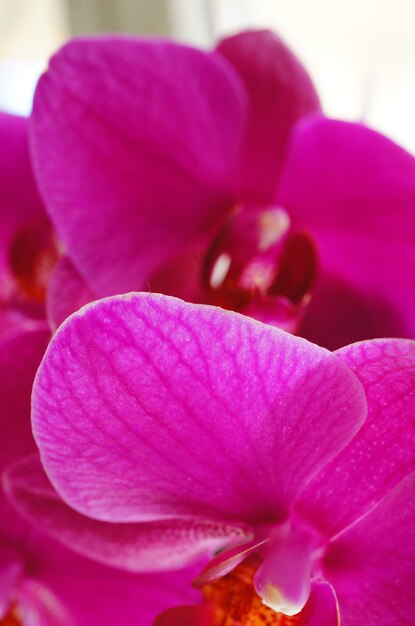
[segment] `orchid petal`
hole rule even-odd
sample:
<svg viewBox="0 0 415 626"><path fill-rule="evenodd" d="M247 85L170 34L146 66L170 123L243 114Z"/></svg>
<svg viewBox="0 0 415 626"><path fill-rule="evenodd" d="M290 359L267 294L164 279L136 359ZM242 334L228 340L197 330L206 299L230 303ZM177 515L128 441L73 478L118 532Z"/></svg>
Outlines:
<svg viewBox="0 0 415 626"><path fill-rule="evenodd" d="M153 293L160 293L173 296L178 297L189 302L198 303L205 303L207 302L202 279L206 257L211 241L210 237L205 237L182 249L175 257L171 259L149 278L147 290Z"/></svg>
<svg viewBox="0 0 415 626"><path fill-rule="evenodd" d="M0 444L1 448L0 461L0 473L8 465L20 457L34 452L36 448L31 432L30 417L30 402L31 390L35 374L46 348L50 334L44 330L25 331L21 330L0 341Z"/></svg>
<svg viewBox="0 0 415 626"><path fill-rule="evenodd" d="M77 269L93 290L102 295L144 288L147 277L184 245L210 230L229 210L233 197L233 176L245 118L245 95L237 76L223 58L167 41L112 37L74 40L61 49L52 59L48 70L41 79L36 92L31 123L33 160L38 182L54 224Z"/></svg>
<svg viewBox="0 0 415 626"><path fill-rule="evenodd" d="M36 296L43 292L47 271L46 255L42 253L42 247L51 245L50 226L36 187L29 157L28 146L27 119L0 112L0 144L1 148L0 163L0 336L3 337L24 323L25 318L41 318L45 315L41 296L36 302ZM35 299L31 298L35 293Z"/></svg>
<svg viewBox="0 0 415 626"><path fill-rule="evenodd" d="M236 525L227 525L222 522L194 519L162 520L158 522L131 524L114 524L93 520L82 515L67 506L60 498L49 482L37 457L24 460L10 468L5 475L5 489L12 502L24 518L68 547L99 562L131 571L156 571L179 568L190 562L209 555L224 544L233 544L250 538L249 529Z"/></svg>
<svg viewBox="0 0 415 626"><path fill-rule="evenodd" d="M0 544L0 621L9 608L10 602L10 598L17 582L22 572L23 566L21 561L18 556L8 549L8 548Z"/></svg>
<svg viewBox="0 0 415 626"><path fill-rule="evenodd" d="M86 304L97 299L97 297L87 285L75 268L68 257L64 256L59 260L54 269L47 292L46 301L47 316L51 328L54 332L64 320L71 314Z"/></svg>
<svg viewBox="0 0 415 626"><path fill-rule="evenodd" d="M19 457L35 453L36 446L31 433L30 414L30 399L33 380L37 369L47 345L49 334L46 330L24 331L20 329L17 333L0 341L0 477L10 463L14 463ZM0 480L0 544L4 543L15 554L20 552L20 547L26 532L26 525L15 513L4 494ZM4 562L2 569L6 567Z"/></svg>
<svg viewBox="0 0 415 626"><path fill-rule="evenodd" d="M80 625L97 626L117 626L121 623L151 626L156 616L162 611L179 604L197 602L200 594L191 588L190 582L195 573L194 568L165 574L135 574L107 567L84 558L50 540L37 542L38 554L36 562L32 562L30 575L22 583L18 600L29 615L36 616L41 626L76 626Z"/></svg>
<svg viewBox="0 0 415 626"><path fill-rule="evenodd" d="M390 492L382 501L365 516L332 540L324 561L324 567L327 578L334 585L339 601L342 626L354 626L359 623L368 626L405 626L413 623L415 608L414 586L415 582L415 471Z"/></svg>
<svg viewBox="0 0 415 626"><path fill-rule="evenodd" d="M415 336L413 276L415 272L415 158L383 136L361 125L335 121L317 117L300 123L294 134L277 200L288 212L294 224L308 229L315 240L322 270L301 333L321 345L336 348L356 340L380 336Z"/></svg>
<svg viewBox="0 0 415 626"><path fill-rule="evenodd" d="M241 78L249 97L250 106L247 132L241 158L240 168L238 173L239 197L248 201L269 203L273 198L285 157L289 137L296 121L305 114L318 111L320 107L318 97L307 72L295 56L279 37L270 31L262 30L244 32L222 40L216 50L229 61Z"/></svg>
<svg viewBox="0 0 415 626"><path fill-rule="evenodd" d="M340 626L340 621L339 608L336 594L332 586L324 581L312 581L310 595L309 599L302 612L297 617L299 622L289 620L287 626Z"/></svg>
<svg viewBox="0 0 415 626"><path fill-rule="evenodd" d="M382 339L353 344L335 353L353 370L365 389L368 402L368 416L362 428L350 444L314 478L300 497L296 507L297 511L323 533L329 536L333 536L369 510L415 468L415 342L410 340L394 340Z"/></svg>
<svg viewBox="0 0 415 626"><path fill-rule="evenodd" d="M61 496L82 513L107 521L142 521L189 515L261 523L286 516L291 502L304 484L352 439L367 415L363 390L352 372L338 359L325 350L269 326L217 308L190 304L161 295L130 294L93 303L68 319L57 332L39 370L33 398L33 427L46 470Z"/></svg>
<svg viewBox="0 0 415 626"><path fill-rule="evenodd" d="M0 296L4 296L7 288L6 280L10 271L9 262L10 245L14 237L20 228L34 223L45 215L43 207L35 183L29 158L27 130L27 122L25 118L0 112L0 221L1 225L0 234Z"/></svg>

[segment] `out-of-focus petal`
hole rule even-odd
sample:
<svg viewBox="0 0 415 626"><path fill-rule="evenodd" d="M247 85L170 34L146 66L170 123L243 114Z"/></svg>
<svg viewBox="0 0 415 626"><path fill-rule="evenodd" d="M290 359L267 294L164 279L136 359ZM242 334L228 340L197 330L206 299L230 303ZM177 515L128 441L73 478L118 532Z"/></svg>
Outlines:
<svg viewBox="0 0 415 626"><path fill-rule="evenodd" d="M201 594L192 589L190 583L196 572L194 568L163 574L135 574L105 566L80 556L47 538L42 539L36 534L38 544L31 549L37 550L37 556L33 553L30 572L21 587L19 600L29 613L37 617L36 626L85 626L118 626L122 624L145 626L151 626L155 618L161 611L180 604L198 602Z"/></svg>
<svg viewBox="0 0 415 626"><path fill-rule="evenodd" d="M250 104L247 131L238 174L239 195L242 199L269 203L273 198L285 157L287 145L293 127L297 120L308 113L315 112L320 109L318 97L308 74L297 58L278 36L270 31L262 30L244 32L222 40L216 48L233 66L241 78L248 95Z"/></svg>
<svg viewBox="0 0 415 626"><path fill-rule="evenodd" d="M98 298L87 285L71 262L69 258L64 255L59 261L55 267L48 288L46 298L46 308L48 320L52 330L55 331L64 320L70 315L86 304Z"/></svg>
<svg viewBox="0 0 415 626"><path fill-rule="evenodd" d="M160 293L181 298L189 302L198 303L207 303L206 296L204 292L202 278L205 259L210 241L210 237L195 242L191 245L184 248L178 255L171 259L149 278L146 290L153 293Z"/></svg>
<svg viewBox="0 0 415 626"><path fill-rule="evenodd" d="M34 330L17 332L1 342L0 349L0 473L10 463L14 462L20 457L35 451L36 447L31 433L30 414L30 404L31 390L35 374L47 346L49 335L46 330Z"/></svg>
<svg viewBox="0 0 415 626"><path fill-rule="evenodd" d="M10 254L13 240L21 228L35 225L45 214L35 183L29 158L27 130L27 122L25 118L0 112L0 272L0 299L7 298L13 289L10 262Z"/></svg>
<svg viewBox="0 0 415 626"><path fill-rule="evenodd" d="M219 308L188 304L162 295L129 294L96 302L70 317L55 335L38 374L33 399L33 427L47 473L60 494L80 512L105 521L142 521L185 515L262 523L283 518L297 493L309 479L350 441L366 417L366 401L360 384L347 366L327 351L284 332Z"/></svg>
<svg viewBox="0 0 415 626"><path fill-rule="evenodd" d="M3 254L4 247L11 235L19 226L34 221L45 214L34 179L28 151L27 119L22 117L0 112L0 214L1 220L0 243L0 250Z"/></svg>
<svg viewBox="0 0 415 626"><path fill-rule="evenodd" d="M354 371L365 389L368 403L368 416L363 426L352 442L315 477L307 487L297 503L297 510L321 532L329 536L336 534L370 509L415 468L415 342L410 340L394 340L382 339L353 344L335 353Z"/></svg>
<svg viewBox="0 0 415 626"><path fill-rule="evenodd" d="M308 229L315 240L320 261L321 277L317 284L304 324L302 334L322 345L334 349L353 341L379 336L415 336L415 329L413 276L415 272L415 158L386 138L362 125L317 118L299 123L294 135L277 200L288 212L294 223ZM347 292L347 298L341 296Z"/></svg>
<svg viewBox="0 0 415 626"><path fill-rule="evenodd" d="M22 560L2 542L0 546L0 620L9 609L10 605L10 597L11 597L17 581L21 575L23 568Z"/></svg>
<svg viewBox="0 0 415 626"><path fill-rule="evenodd" d="M406 626L413 623L415 611L415 597L414 593L415 577L415 473L412 473L396 487L369 513L334 539L329 547L324 563L324 568L328 579L334 585L339 601L341 622L342 626L354 626L359 623L369 626Z"/></svg>
<svg viewBox="0 0 415 626"><path fill-rule="evenodd" d="M232 203L235 165L245 123L246 97L237 75L223 58L167 41L123 38L76 39L61 49L52 59L48 70L41 79L36 92L31 122L32 152L38 182L53 222L76 267L91 288L101 295L117 293L143 288L146 278L183 246L207 231L225 215Z"/></svg>
<svg viewBox="0 0 415 626"><path fill-rule="evenodd" d="M35 452L36 446L31 433L30 414L30 404L31 390L36 371L42 358L48 342L49 334L47 330L37 330L27 331L19 330L0 342L0 477L10 463L14 463L21 457ZM0 479L0 537L14 555L19 552L25 532L25 526L12 509L4 495Z"/></svg>
<svg viewBox="0 0 415 626"><path fill-rule="evenodd" d="M129 524L117 524L93 520L78 513L66 505L61 499L48 480L37 457L32 457L12 466L5 475L5 487L7 493L22 516L36 526L70 548L99 562L119 567L129 571L156 571L179 568L190 562L207 556L225 544L239 543L250 538L250 530L241 526L206 520L192 519L161 520L156 522Z"/></svg>

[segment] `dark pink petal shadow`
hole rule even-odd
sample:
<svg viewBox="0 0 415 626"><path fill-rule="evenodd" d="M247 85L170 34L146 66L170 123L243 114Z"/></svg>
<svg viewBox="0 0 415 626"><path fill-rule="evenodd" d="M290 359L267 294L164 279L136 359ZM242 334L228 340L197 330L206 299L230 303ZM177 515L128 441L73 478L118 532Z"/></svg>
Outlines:
<svg viewBox="0 0 415 626"><path fill-rule="evenodd" d="M0 342L0 498L0 545L7 546L12 560L20 560L18 556L21 550L21 546L26 532L26 525L15 513L10 506L1 486L1 477L8 465L15 462L20 458L36 451L36 446L31 432L30 413L30 402L32 386L36 371L46 349L50 333L46 330L37 330L25 331L20 329ZM5 561L2 559L3 566L0 570L4 573L6 569Z"/></svg>
<svg viewBox="0 0 415 626"><path fill-rule="evenodd" d="M305 309L306 314L298 331L298 335L306 337L319 345L324 345L330 349L334 349L358 341L384 336L403 336L407 335L405 313L396 307L386 294L374 295L369 290L365 294L351 282L347 282L334 275L324 274L322 268L316 278L316 283L313 288L311 301Z"/></svg>
<svg viewBox="0 0 415 626"><path fill-rule="evenodd" d="M43 330L21 331L17 332L0 343L0 434L0 473L9 464L14 462L19 458L35 451L36 446L31 433L30 412L30 401L32 385L36 372L47 346L49 338L49 332Z"/></svg>
<svg viewBox="0 0 415 626"><path fill-rule="evenodd" d="M249 106L248 126L238 172L239 197L245 200L270 203L274 195L285 157L288 141L294 125L301 116L320 110L319 100L310 78L301 63L279 37L270 31L263 30L244 32L225 39L218 44L217 51L231 63L241 78L249 98Z"/></svg>
<svg viewBox="0 0 415 626"><path fill-rule="evenodd" d="M170 609L160 614L155 621L153 626L215 626L216 622L215 622L213 609L210 607L201 605L199 606L182 606Z"/></svg>
<svg viewBox="0 0 415 626"><path fill-rule="evenodd" d="M56 265L49 284L46 297L46 305L47 317L52 331L55 331L68 316L73 313L86 304L97 299L97 297L87 285L75 268L68 257L63 256Z"/></svg>
<svg viewBox="0 0 415 626"><path fill-rule="evenodd" d="M367 318L379 317L378 322L372 330L382 336L415 336L415 329L413 276L415 271L415 158L386 138L362 125L336 121L316 117L300 123L294 133L277 200L288 212L294 223L308 229L316 242L322 274L335 278L349 286L361 302L363 331L367 332ZM366 338L357 325L354 337L350 337L350 330L340 324L333 330L325 327L325 318L335 319L337 302L340 323L345 302L337 299L336 290L326 291L324 296L328 306L310 306L308 317L305 321L308 337L313 340L324 340L324 345L336 348L351 340ZM382 307L386 312L382 317ZM396 315L389 313L395 309Z"/></svg>
<svg viewBox="0 0 415 626"><path fill-rule="evenodd" d="M300 497L296 509L327 536L333 536L369 510L415 468L415 342L410 340L395 340L381 339L351 345L335 353L354 371L365 389L369 408L367 420L351 443L314 478Z"/></svg>
<svg viewBox="0 0 415 626"><path fill-rule="evenodd" d="M97 294L104 295L144 288L146 278L184 245L207 231L227 213L233 198L235 160L241 143L246 111L246 97L237 75L223 58L167 41L109 37L105 38L74 40L59 51L53 58L37 89L31 121L32 154L38 182L54 225L78 271Z"/></svg>
<svg viewBox="0 0 415 626"><path fill-rule="evenodd" d="M33 398L33 427L46 470L59 493L80 512L105 521L142 521L181 516L199 516L258 523L282 520L302 486L352 439L366 417L366 403L360 383L345 364L325 350L273 328L219 308L188 304L162 295L130 294L96 302L74 315L57 331L40 369Z"/></svg>
<svg viewBox="0 0 415 626"><path fill-rule="evenodd" d="M25 118L0 112L0 226L0 300L9 298L13 291L13 275L11 277L10 254L14 239L22 229L36 225L45 215L44 210L34 179L28 151L28 143L27 122Z"/></svg>
<svg viewBox="0 0 415 626"><path fill-rule="evenodd" d="M367 515L347 529L332 541L324 562L327 577L334 586L339 600L342 626L354 626L359 623L368 626L406 626L413 623L415 611L415 597L414 593L415 577L415 473L412 473L398 485Z"/></svg>
<svg viewBox="0 0 415 626"><path fill-rule="evenodd" d="M331 585L323 581L313 581L311 584L310 598L299 616L298 626L341 626L338 603L335 591ZM295 622L293 626L297 626Z"/></svg>

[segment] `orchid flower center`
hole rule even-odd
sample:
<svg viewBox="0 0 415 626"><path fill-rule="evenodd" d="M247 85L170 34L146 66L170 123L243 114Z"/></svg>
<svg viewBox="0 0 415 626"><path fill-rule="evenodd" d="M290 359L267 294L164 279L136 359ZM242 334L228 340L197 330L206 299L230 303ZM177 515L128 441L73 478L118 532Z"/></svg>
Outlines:
<svg viewBox="0 0 415 626"><path fill-rule="evenodd" d="M247 559L225 576L207 584L202 589L204 600L213 610L214 620L214 626L301 626L304 622L304 616L300 613L291 617L276 611L265 605L255 590L253 580L259 564L258 560L255 556Z"/></svg>
<svg viewBox="0 0 415 626"><path fill-rule="evenodd" d="M268 321L272 318L276 324L291 331L295 330L300 320L302 311L310 299L310 295L317 269L317 258L314 243L307 233L292 228L289 216L282 208L269 208L264 210L254 209L241 210L234 215L216 237L208 252L205 262L203 280L209 303L240 312Z"/></svg>
<svg viewBox="0 0 415 626"><path fill-rule="evenodd" d="M42 221L23 228L16 234L11 244L9 252L9 265L14 282L16 295L30 301L43 302L45 298L46 290L53 269L59 257L58 245L52 229L46 221Z"/></svg>
<svg viewBox="0 0 415 626"><path fill-rule="evenodd" d="M21 611L19 607L16 602L11 602L7 610L6 614L0 617L0 626L22 626L23 622L22 621L22 616Z"/></svg>

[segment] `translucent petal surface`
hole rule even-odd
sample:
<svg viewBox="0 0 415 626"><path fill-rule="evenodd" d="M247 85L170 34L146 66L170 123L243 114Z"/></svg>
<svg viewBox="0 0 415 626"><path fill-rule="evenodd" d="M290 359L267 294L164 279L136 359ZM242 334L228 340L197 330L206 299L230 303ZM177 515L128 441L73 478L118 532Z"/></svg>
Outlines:
<svg viewBox="0 0 415 626"><path fill-rule="evenodd" d="M343 452L323 469L308 486L297 504L297 509L322 532L331 537L365 513L372 507L415 468L415 342L410 340L388 340L384 339L358 343L340 350L336 353L355 373L364 387L368 402L368 416L361 430Z"/></svg>
<svg viewBox="0 0 415 626"><path fill-rule="evenodd" d="M285 517L289 506L302 486L355 435L366 415L366 403L361 385L346 365L325 350L273 328L217 308L186 304L173 298L147 294L129 295L96 302L71 317L56 333L37 376L33 402L33 425L47 473L60 494L81 512L106 521L133 521L192 515L260 523Z"/></svg>

